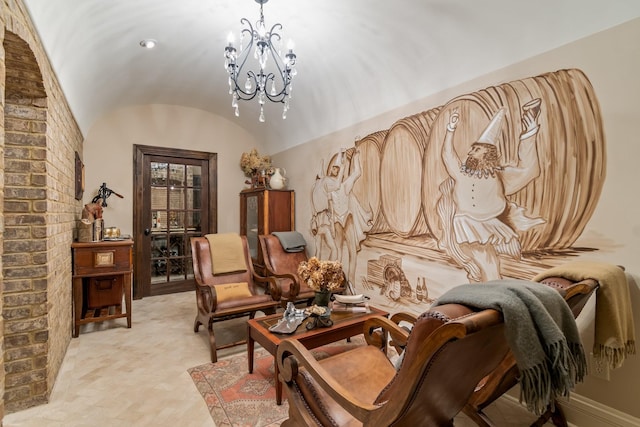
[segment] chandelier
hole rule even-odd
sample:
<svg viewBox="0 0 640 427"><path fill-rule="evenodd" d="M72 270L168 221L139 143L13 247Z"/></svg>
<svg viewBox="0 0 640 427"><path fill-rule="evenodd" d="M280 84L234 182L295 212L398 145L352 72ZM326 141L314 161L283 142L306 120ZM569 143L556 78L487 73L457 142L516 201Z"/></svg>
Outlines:
<svg viewBox="0 0 640 427"><path fill-rule="evenodd" d="M239 53L234 45L234 36L230 34L224 51L225 67L229 75L229 92L232 96L232 107L235 111L235 115L239 116L239 100L247 101L257 98L260 108L259 122L265 122L264 105L268 101L284 104L282 118L286 119L292 88L292 79L298 73L295 69L296 56L293 50L293 44L289 40L285 55L281 54L282 37L277 31L282 31L282 25L276 22L268 32L264 21L263 6L268 0L255 0L260 6L260 18L256 23L254 28L248 19L242 18L240 22L246 26L241 32ZM246 70L247 61L253 49L253 56L259 64L259 71ZM268 58L273 59L267 69ZM245 39L249 39L245 47Z"/></svg>

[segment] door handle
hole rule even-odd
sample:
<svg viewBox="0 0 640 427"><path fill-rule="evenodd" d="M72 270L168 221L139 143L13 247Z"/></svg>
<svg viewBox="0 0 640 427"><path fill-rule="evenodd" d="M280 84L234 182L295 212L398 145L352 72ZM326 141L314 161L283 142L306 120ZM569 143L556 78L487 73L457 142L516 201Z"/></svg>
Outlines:
<svg viewBox="0 0 640 427"><path fill-rule="evenodd" d="M147 227L144 231L145 236L148 236L151 232L152 231L148 228Z"/></svg>

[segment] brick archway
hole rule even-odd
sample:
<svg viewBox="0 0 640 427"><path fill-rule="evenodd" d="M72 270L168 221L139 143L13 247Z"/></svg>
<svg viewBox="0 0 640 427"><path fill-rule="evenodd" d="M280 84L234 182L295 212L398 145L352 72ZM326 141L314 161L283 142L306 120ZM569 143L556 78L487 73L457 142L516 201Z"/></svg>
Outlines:
<svg viewBox="0 0 640 427"><path fill-rule="evenodd" d="M13 32L5 31L4 43L6 72L4 122L5 133L4 148L4 200L3 205L5 226L3 240L2 270L4 281L3 297L4 337L5 349L4 360L5 382L4 402L6 411L11 412L47 402L51 386L48 373L49 334L47 280L50 259L47 244L48 209L47 182L47 100L40 68L29 45Z"/></svg>

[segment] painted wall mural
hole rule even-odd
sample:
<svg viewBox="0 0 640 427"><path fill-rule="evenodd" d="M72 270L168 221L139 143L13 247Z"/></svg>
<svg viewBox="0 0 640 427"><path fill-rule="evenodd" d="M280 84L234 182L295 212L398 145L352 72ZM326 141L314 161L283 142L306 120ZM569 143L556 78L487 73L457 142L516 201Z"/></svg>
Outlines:
<svg viewBox="0 0 640 427"><path fill-rule="evenodd" d="M592 251L598 248L573 247L595 210L605 179L605 141L598 102L587 76L579 69L567 69L511 82L456 97L444 105L398 120L388 129L372 133L323 160L310 193L313 208L310 229L315 239L315 256L342 261L353 291L366 294L377 304L392 310L399 308L420 312L438 296L453 286L507 277L528 278L583 251Z"/></svg>

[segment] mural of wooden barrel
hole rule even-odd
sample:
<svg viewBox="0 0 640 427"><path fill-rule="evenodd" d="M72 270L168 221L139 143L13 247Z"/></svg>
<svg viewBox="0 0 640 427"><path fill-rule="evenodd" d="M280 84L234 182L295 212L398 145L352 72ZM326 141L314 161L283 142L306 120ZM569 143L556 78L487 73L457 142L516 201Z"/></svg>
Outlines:
<svg viewBox="0 0 640 427"><path fill-rule="evenodd" d="M423 167L424 171L422 194L423 207L430 229L438 240L443 234L441 217L438 213L438 202L442 196L441 187L449 177L442 162L441 151L451 110L458 108L460 121L455 133L454 146L459 158L464 161L471 144L479 137L496 111L503 106L508 109L497 146L501 156L500 164L516 165L518 160L517 148L521 129L522 106L537 98L541 99L537 147L541 174L521 190L506 198L524 208L527 216L543 218L546 222L520 234L523 252L570 247L581 234L594 211L604 182L606 162L605 155L605 141L600 110L593 88L587 78L580 70L572 69L558 71L500 85L455 98L443 106L430 131Z"/></svg>
<svg viewBox="0 0 640 427"><path fill-rule="evenodd" d="M390 230L402 237L407 237L428 233L428 229L422 209L421 187L423 180L423 157L431 126L431 115L422 113L400 119L391 126L382 146L380 164L380 189L381 211Z"/></svg>
<svg viewBox="0 0 640 427"><path fill-rule="evenodd" d="M355 183L352 191L362 206L371 211L373 228L377 228L377 232L381 232L377 226L378 222L380 207L380 190L379 186L380 176L380 148L389 130L384 130L372 133L357 141L355 145L357 150L360 154L360 160L362 171L362 175ZM349 173L353 172L354 164L351 161Z"/></svg>

